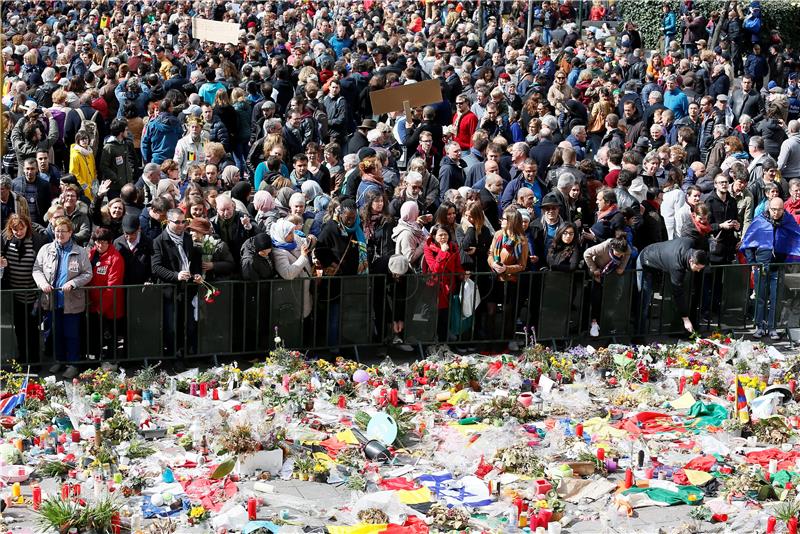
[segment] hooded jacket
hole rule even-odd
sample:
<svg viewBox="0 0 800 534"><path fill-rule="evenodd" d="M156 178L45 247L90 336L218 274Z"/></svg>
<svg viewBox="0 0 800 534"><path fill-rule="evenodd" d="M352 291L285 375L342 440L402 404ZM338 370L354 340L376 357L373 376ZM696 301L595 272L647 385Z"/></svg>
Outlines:
<svg viewBox="0 0 800 534"><path fill-rule="evenodd" d="M120 190L124 184L133 182L134 178L133 173L134 164L133 157L134 148L130 140L126 139L121 141L115 137L110 136L106 139L101 152L98 177L102 180L108 179L112 181L111 190Z"/></svg>
<svg viewBox="0 0 800 534"><path fill-rule="evenodd" d="M182 133L182 129L177 117L170 113L166 112L162 112L157 117L146 124L141 141L141 149L143 161L160 164L167 159L172 158L175 152L178 141Z"/></svg>

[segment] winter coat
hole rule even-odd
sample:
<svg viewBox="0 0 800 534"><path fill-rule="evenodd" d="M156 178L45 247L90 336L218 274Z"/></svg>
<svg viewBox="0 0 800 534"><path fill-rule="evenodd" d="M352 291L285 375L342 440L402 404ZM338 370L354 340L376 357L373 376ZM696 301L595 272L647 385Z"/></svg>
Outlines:
<svg viewBox="0 0 800 534"><path fill-rule="evenodd" d="M605 267L611 260L611 243L612 239L608 239L600 243L589 248L584 252L583 257L587 267L591 275L595 275L601 273ZM619 264L615 270L616 274L623 275L631 255L630 246L627 251L621 257Z"/></svg>
<svg viewBox="0 0 800 534"><path fill-rule="evenodd" d="M90 201L93 200L93 194L92 187L97 177L94 152L84 155L77 144L73 144L70 149L69 169L69 173L74 174L85 195Z"/></svg>
<svg viewBox="0 0 800 534"><path fill-rule="evenodd" d="M160 164L167 159L172 158L175 152L176 146L182 134L182 128L177 118L173 114L166 112L162 112L155 118L149 121L146 125L143 132L141 142L141 149L143 161L147 163L152 162Z"/></svg>
<svg viewBox="0 0 800 534"><path fill-rule="evenodd" d="M93 268L93 274L90 285L96 287L123 285L124 281L125 261L115 247L109 246L103 255L94 247L90 250L89 255L90 262ZM125 294L124 289L113 289L109 287L101 289L89 289L90 312L99 314L108 319L117 319L124 316L125 306L124 298Z"/></svg>
<svg viewBox="0 0 800 534"><path fill-rule="evenodd" d="M457 289L461 276L456 276L464 271L460 259L459 247L452 240L447 251L443 251L438 243L434 241L433 237L429 237L424 249L425 262L430 273L441 275L430 277L428 283L430 285L438 284L438 309L448 308L450 297Z"/></svg>
<svg viewBox="0 0 800 534"><path fill-rule="evenodd" d="M242 277L244 280L255 281L270 279L274 277L276 271L270 254L265 258L258 254L255 249L254 238L250 238L242 244L241 253L241 263Z"/></svg>
<svg viewBox="0 0 800 534"><path fill-rule="evenodd" d="M692 240L688 238L679 238L650 245L643 250L639 257L643 267L663 272L669 276L672 288L673 300L680 317L688 317L688 304L684 296L685 292L684 283L686 276L691 270L689 264L689 256L692 249Z"/></svg>
<svg viewBox="0 0 800 534"><path fill-rule="evenodd" d="M392 238L395 243L395 254L402 254L409 262L412 267L417 267L424 252L425 241L424 237L415 235L413 231L404 224L400 223L392 230Z"/></svg>
<svg viewBox="0 0 800 534"><path fill-rule="evenodd" d="M101 152L99 167L99 178L102 180L112 180L111 190L119 191L125 184L130 183L134 181L133 169L134 169L134 150L132 142L126 139L121 141L117 138L111 136L106 139Z"/></svg>
<svg viewBox="0 0 800 534"><path fill-rule="evenodd" d="M309 257L301 255L301 250L305 240L296 237L297 246L292 250L287 250L276 247L272 247L271 256L275 270L282 279L287 280L293 280L299 278L303 279L303 317L307 317L311 314L312 308L312 300L310 290L310 278L312 274L312 269Z"/></svg>
<svg viewBox="0 0 800 534"><path fill-rule="evenodd" d="M215 112L209 122L204 125L204 132L208 135L206 141L211 142L219 142L225 147L226 151L229 151L231 147L231 135L226 126L220 118Z"/></svg>
<svg viewBox="0 0 800 534"><path fill-rule="evenodd" d="M58 125L53 117L49 117L48 124L47 135L37 143L30 142L23 136L23 128L27 122L28 118L23 116L16 123L11 132L10 139L17 158L19 173L22 176L23 168L23 162L27 159L36 157L36 153L40 150L49 151L55 144L58 140L60 136Z"/></svg>
<svg viewBox="0 0 800 534"><path fill-rule="evenodd" d="M246 101L239 101L234 104L233 107L238 118L237 124L238 126L236 137L239 143L249 140L252 126L252 105Z"/></svg>
<svg viewBox="0 0 800 534"><path fill-rule="evenodd" d="M83 312L86 306L86 292L80 289L91 282L93 274L92 267L86 249L74 243L67 257L68 265L68 274L67 281L75 286L71 291L63 293L64 314L75 314ZM33 269L33 278L40 289L48 285L55 286L57 276L58 258L57 243L52 242L45 245L39 250ZM49 311L53 310L55 298L55 290L48 293L43 293L41 297L42 308Z"/></svg>
<svg viewBox="0 0 800 534"><path fill-rule="evenodd" d="M782 143L777 163L783 179L786 180L793 178L800 178L800 133L794 133Z"/></svg>
<svg viewBox="0 0 800 534"><path fill-rule="evenodd" d="M773 159L778 160L782 143L787 139L787 135L784 129L776 118L768 118L755 125L756 132L763 137L765 150Z"/></svg>
<svg viewBox="0 0 800 534"><path fill-rule="evenodd" d="M36 196L35 200L38 212L38 216L33 222L44 225L44 216L51 204L51 196L50 185L46 180L37 177L35 184L36 186ZM30 210L30 199L26 195L26 179L22 176L18 176L12 180L12 190L15 194L20 195L27 201L28 207Z"/></svg>
<svg viewBox="0 0 800 534"><path fill-rule="evenodd" d="M129 247L124 235L117 238L113 243L114 248L119 252L125 264L124 275L124 284L129 285L138 285L150 281L152 276L151 259L153 252L153 245L152 240L140 233L140 238L139 242L133 251Z"/></svg>
<svg viewBox="0 0 800 534"><path fill-rule="evenodd" d="M440 192L439 199L440 203L445 200L445 193L450 189L457 189L465 185L465 173L462 161L453 161L449 156L445 156L441 162L439 173Z"/></svg>

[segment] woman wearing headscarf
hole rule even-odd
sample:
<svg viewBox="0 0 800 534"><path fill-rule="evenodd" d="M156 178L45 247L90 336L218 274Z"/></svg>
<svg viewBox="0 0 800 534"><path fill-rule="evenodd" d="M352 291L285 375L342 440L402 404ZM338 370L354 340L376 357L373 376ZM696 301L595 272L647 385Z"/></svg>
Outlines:
<svg viewBox="0 0 800 534"><path fill-rule="evenodd" d="M270 234L272 245L271 255L276 272L283 280L293 280L299 278L308 279L312 276L312 268L310 258L310 245L307 239L300 237L295 234L298 225L284 218L277 221L271 225ZM312 310L312 304L309 280L303 280L303 318L309 317ZM288 323L294 318L279 314L278 323L282 320Z"/></svg>
<svg viewBox="0 0 800 534"><path fill-rule="evenodd" d="M400 211L400 219L392 232L392 238L395 243L395 254L402 254L409 262L411 266L415 268L419 266L421 258L424 252L426 233L424 229L418 222L419 216L419 208L416 201L410 200L402 204Z"/></svg>
<svg viewBox="0 0 800 534"><path fill-rule="evenodd" d="M253 210L252 217L256 224L260 227L263 232L269 233L269 229L266 224L270 212L272 212L274 208L274 199L270 193L262 190L257 192L254 196L253 201ZM269 222L270 226L273 222Z"/></svg>
<svg viewBox="0 0 800 534"><path fill-rule="evenodd" d="M245 181L242 181L235 184L231 190L231 196L237 211L243 214L249 214L249 211L247 207L250 201L250 195L252 191L252 187L250 183Z"/></svg>
<svg viewBox="0 0 800 534"><path fill-rule="evenodd" d="M270 197L272 201L265 201L264 209L258 212L264 212L263 215L256 214L256 220L259 221L265 232L270 232L272 225L279 220L283 219L289 215L289 205L291 196L296 192L291 188L285 187L280 189L274 198ZM259 191L264 193L268 193L265 191Z"/></svg>
<svg viewBox="0 0 800 534"><path fill-rule="evenodd" d="M220 172L221 190L231 190L236 184L240 182L241 178L240 172L238 168L234 165L228 165Z"/></svg>
<svg viewBox="0 0 800 534"><path fill-rule="evenodd" d="M318 211L314 204L315 200L319 197L326 196L320 184L313 180L305 181L301 186L301 190L306 198L307 210L315 213Z"/></svg>

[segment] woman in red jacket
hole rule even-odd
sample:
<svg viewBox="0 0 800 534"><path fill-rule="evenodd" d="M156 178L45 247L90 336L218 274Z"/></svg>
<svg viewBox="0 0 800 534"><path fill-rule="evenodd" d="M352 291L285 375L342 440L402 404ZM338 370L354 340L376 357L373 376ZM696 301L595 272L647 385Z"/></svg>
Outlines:
<svg viewBox="0 0 800 534"><path fill-rule="evenodd" d="M427 240L424 251L424 255L428 271L436 276L431 277L429 284L438 284L438 339L440 343L446 343L448 339L448 313L450 296L458 289L458 284L463 277L464 270L461 264L459 250L456 242L452 240L450 233L445 227L438 224L431 229L430 236Z"/></svg>
<svg viewBox="0 0 800 534"><path fill-rule="evenodd" d="M103 288L89 290L90 307L89 312L89 354L107 356L116 353L116 340L122 332L117 322L124 314L124 289L114 289L107 286L118 286L123 284L124 274L124 261L121 255L112 244L114 239L111 229L96 226L92 238L94 244L89 253L89 258L92 265L93 277L89 285Z"/></svg>

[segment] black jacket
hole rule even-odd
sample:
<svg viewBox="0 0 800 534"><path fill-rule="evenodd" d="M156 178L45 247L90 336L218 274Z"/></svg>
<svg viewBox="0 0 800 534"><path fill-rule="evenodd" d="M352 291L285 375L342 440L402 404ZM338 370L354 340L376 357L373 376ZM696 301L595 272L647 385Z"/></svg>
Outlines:
<svg viewBox="0 0 800 534"><path fill-rule="evenodd" d="M38 216L31 221L45 226L44 217L52 202L50 186L49 182L37 176L35 184L36 188L36 203ZM26 181L24 176L18 176L12 180L12 191L17 194L22 196L28 201L29 207L31 203L26 192Z"/></svg>
<svg viewBox="0 0 800 534"><path fill-rule="evenodd" d="M754 123L758 123L761 119L764 109L764 101L758 91L752 89L749 93L745 94L741 88L734 91L729 100L729 106L733 114L733 126L738 125L742 114L748 115L753 119Z"/></svg>
<svg viewBox="0 0 800 534"><path fill-rule="evenodd" d="M550 160L555 152L556 146L550 139L543 139L529 151L529 157L537 162L537 174L540 179L544 179L550 164Z"/></svg>
<svg viewBox="0 0 800 534"><path fill-rule="evenodd" d="M265 258L261 256L255 251L254 238L249 238L243 244L240 252L241 256L242 279L246 280L255 281L269 279L274 277L275 270L270 255Z"/></svg>
<svg viewBox="0 0 800 534"><path fill-rule="evenodd" d="M715 263L722 262L726 263L732 261L735 251L737 240L736 235L734 230L725 230L720 228L720 224L730 220L738 221L738 210L736 200L730 194L726 195L726 201L722 201L714 190L705 201L710 210L709 217L709 223L711 226L711 237L719 236L723 244L723 254L710 254L710 260Z"/></svg>
<svg viewBox="0 0 800 534"><path fill-rule="evenodd" d="M240 261L240 253L244 242L253 236L255 231L255 224L252 224L250 230L245 229L238 215L234 212L231 230L226 233L224 226L218 214L210 219L210 221L216 235L222 239L227 245L236 262Z"/></svg>
<svg viewBox="0 0 800 534"><path fill-rule="evenodd" d="M181 258L176 246L165 230L153 242L153 253L151 259L151 267L154 277L158 282L175 284L179 282L178 275L181 270ZM201 274L201 252L195 247L187 231L182 235L183 241L183 248L189 261L189 269L192 275Z"/></svg>
<svg viewBox="0 0 800 534"><path fill-rule="evenodd" d="M498 199L487 189L485 187L480 190L480 200L486 219L491 225L493 229L498 230L500 229L500 215L498 203Z"/></svg>
<svg viewBox="0 0 800 534"><path fill-rule="evenodd" d="M684 283L687 275L691 270L689 264L689 258L692 251L692 240L688 238L677 238L670 240L649 245L642 251L639 258L643 267L663 272L669 275L672 288L673 301L681 317L688 317L688 303L684 296L685 292Z"/></svg>
<svg viewBox="0 0 800 534"><path fill-rule="evenodd" d="M463 160L454 161L446 155L441 161L439 173L440 193L439 203L444 201L446 191L450 189L457 189L465 185L465 176Z"/></svg>
<svg viewBox="0 0 800 534"><path fill-rule="evenodd" d="M151 260L153 252L153 242L146 236L140 232L140 241L132 252L128 245L124 235L114 240L113 245L120 253L124 261L125 269L124 280L124 284L129 285L140 285L151 280L152 274Z"/></svg>

